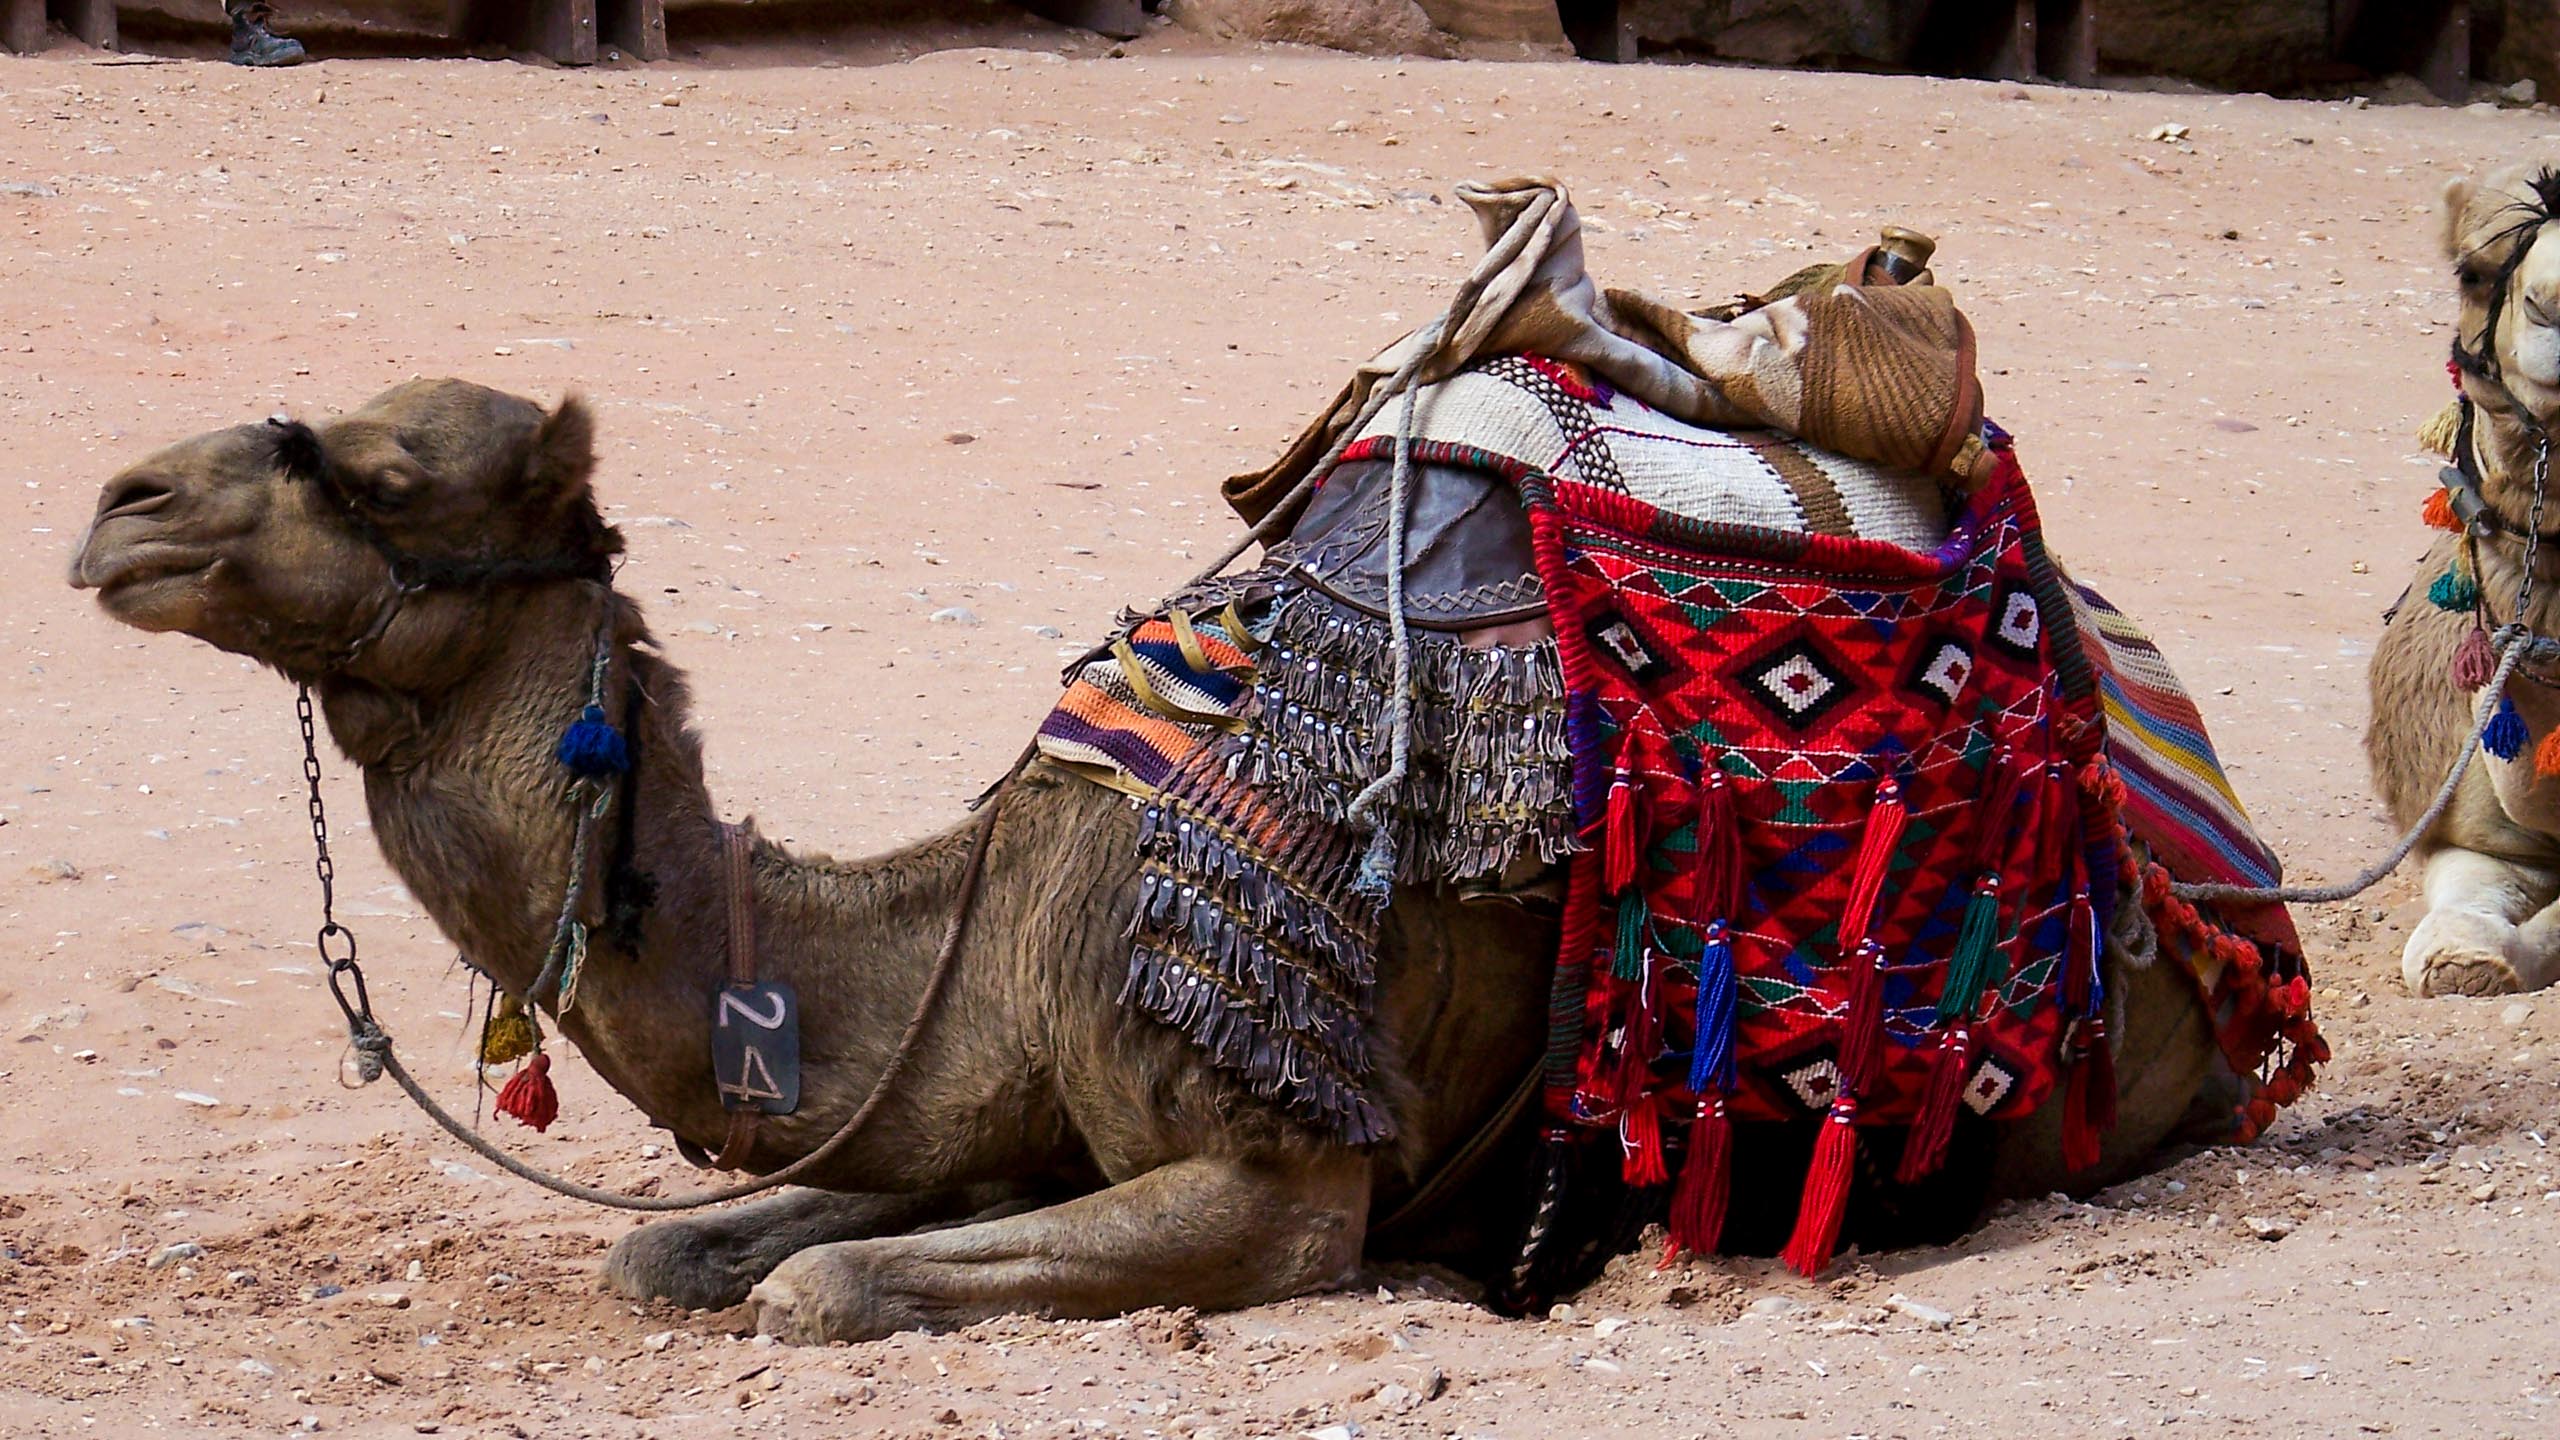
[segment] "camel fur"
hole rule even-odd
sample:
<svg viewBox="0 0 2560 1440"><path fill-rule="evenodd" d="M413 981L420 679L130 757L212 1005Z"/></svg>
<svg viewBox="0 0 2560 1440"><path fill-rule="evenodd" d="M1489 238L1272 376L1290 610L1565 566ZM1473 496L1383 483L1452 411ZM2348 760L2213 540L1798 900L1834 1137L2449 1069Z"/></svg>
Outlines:
<svg viewBox="0 0 2560 1440"><path fill-rule="evenodd" d="M2544 679L2521 673L2508 690L2533 737L2512 761L2483 750L2448 810L2418 845L2427 912L2403 947L2403 978L2413 995L2482 995L2543 989L2560 977L2560 783L2538 773L2534 751L2560 722L2560 695ZM2468 344L2494 347L2509 390L2541 423L2560 423L2560 229L2518 223L2549 214L2549 201L2535 186L2556 167L2532 163L2447 183L2442 202L2443 247L2457 274L2459 333ZM2440 536L2418 565L2411 591L2386 628L2369 671L2371 714L2365 745L2375 786L2398 827L2416 824L2472 730L2474 699L2450 679L2453 658L2474 618L2440 609L2425 599L2429 584L2455 564L2462 538ZM2531 512L2536 443L2504 394L2474 375L2462 381L2476 412L2474 454L2485 500L2520 529ZM2524 569L2523 541L2501 533L2478 540L2478 579L2495 625L2519 618L2540 636L2560 633L2560 546L2544 544L2527 613L2511 614ZM2521 246L2531 246L2518 264L2494 335L2487 335L2495 277ZM2450 452L2453 428L2440 417L2428 434ZM2543 523L2560 525L2560 506Z"/></svg>
<svg viewBox="0 0 2560 1440"><path fill-rule="evenodd" d="M1119 1005L1135 891L1135 815L1124 796L1037 765L1003 799L969 945L887 1104L809 1189L634 1231L606 1259L604 1279L627 1296L708 1308L742 1303L754 1329L807 1343L956 1327L1011 1311L1098 1318L1146 1306L1241 1307L1343 1283L1369 1255L1433 1260L1487 1276L1515 1250L1528 1205L1535 1116L1524 1117L1429 1211L1371 1233L1495 1117L1541 1050L1554 924L1440 891L1401 890L1387 915L1373 1033L1400 1142L1380 1152L1354 1150L1315 1135L1218 1075L1184 1037ZM70 573L116 621L194 636L313 685L335 744L357 764L383 852L448 937L510 993L523 994L543 958L571 850L572 819L552 746L581 703L598 626L612 634L612 684L637 686L634 860L658 889L633 946L599 937L576 1006L555 1023L607 1083L680 1139L716 1151L726 1122L711 1080L710 1023L724 971L725 907L715 818L684 684L630 601L591 579L428 589L406 599L371 645L341 659L383 612L392 571L359 525L422 557L608 555L621 545L595 509L589 411L573 397L552 409L452 379L405 383L317 431L269 423L200 435L142 460L109 482ZM770 1170L815 1148L871 1091L922 991L952 908L970 839L966 824L889 854L847 862L755 841L751 883L762 974L794 985L803 1011L801 1109L767 1121L750 1169ZM2068 1183L2103 1184L2144 1160L2187 1114L2212 1064L2211 1040L2185 978L2113 954L2123 1112L2102 1164ZM1926 1222L1868 1225L1865 1241L1952 1238L1990 1193L2041 1193L2063 1184L2053 1122L2058 1106L1979 1145ZM1766 1197L1772 1250L1796 1204L1793 1181ZM1747 1232L1752 1196L1738 1195L1730 1241Z"/></svg>

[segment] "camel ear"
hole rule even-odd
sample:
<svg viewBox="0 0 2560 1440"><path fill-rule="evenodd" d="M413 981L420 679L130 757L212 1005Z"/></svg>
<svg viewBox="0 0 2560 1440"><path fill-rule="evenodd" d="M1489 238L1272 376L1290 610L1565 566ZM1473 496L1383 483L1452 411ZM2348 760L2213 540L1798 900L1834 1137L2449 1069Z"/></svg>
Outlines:
<svg viewBox="0 0 2560 1440"><path fill-rule="evenodd" d="M544 419L536 434L529 479L554 510L569 533L569 542L586 554L602 558L622 553L625 545L619 532L604 522L592 495L591 479L595 467L594 424L591 411L582 397L571 393Z"/></svg>
<svg viewBox="0 0 2560 1440"><path fill-rule="evenodd" d="M544 419L536 435L529 476L540 487L556 494L563 501L584 497L595 466L594 425L591 412L581 396L568 394Z"/></svg>
<svg viewBox="0 0 2560 1440"><path fill-rule="evenodd" d="M2460 259L2464 217L2477 191L2476 181L2465 175L2457 175L2447 179L2439 201L2440 242L2448 259Z"/></svg>

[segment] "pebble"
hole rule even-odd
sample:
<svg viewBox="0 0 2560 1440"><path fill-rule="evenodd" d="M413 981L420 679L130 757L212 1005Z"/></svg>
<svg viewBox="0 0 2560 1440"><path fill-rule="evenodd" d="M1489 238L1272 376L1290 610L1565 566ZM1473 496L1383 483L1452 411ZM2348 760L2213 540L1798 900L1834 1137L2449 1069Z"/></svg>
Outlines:
<svg viewBox="0 0 2560 1440"><path fill-rule="evenodd" d="M2472 1200L2480 1202L2486 1202L2492 1200L2496 1197L2497 1189L2495 1182L2487 1182L2473 1188L2469 1193Z"/></svg>
<svg viewBox="0 0 2560 1440"><path fill-rule="evenodd" d="M1904 1315L1933 1330L1949 1329L1955 1319L1952 1313L1897 1293L1890 1296L1886 1302L1887 1307Z"/></svg>
<svg viewBox="0 0 2560 1440"><path fill-rule="evenodd" d="M44 183L11 181L0 183L0 194L33 198L56 198L59 192L53 187Z"/></svg>
<svg viewBox="0 0 2560 1440"><path fill-rule="evenodd" d="M2515 1002L2507 1005L2501 1012L2499 1018L2501 1024L2510 1027L2522 1026L2534 1014L2532 1005L2522 1002Z"/></svg>
<svg viewBox="0 0 2560 1440"><path fill-rule="evenodd" d="M1551 1307L1547 1318L1551 1321L1559 1323L1572 1323L1576 1318L1576 1311L1570 1304L1560 1303Z"/></svg>
<svg viewBox="0 0 2560 1440"><path fill-rule="evenodd" d="M194 1242L179 1242L165 1246L150 1256L146 1263L146 1269L157 1270L179 1261L201 1258L206 1253L203 1246Z"/></svg>
<svg viewBox="0 0 2560 1440"><path fill-rule="evenodd" d="M1763 1296L1752 1302L1748 1308L1748 1313L1768 1317L1776 1317L1794 1314L1809 1308L1803 1302L1784 1296Z"/></svg>
<svg viewBox="0 0 2560 1440"><path fill-rule="evenodd" d="M242 1373L258 1379L273 1379L277 1372L271 1365L250 1357L239 1362L237 1369Z"/></svg>
<svg viewBox="0 0 2560 1440"><path fill-rule="evenodd" d="M976 626L982 623L981 617L967 607L953 606L935 611L927 617L929 623L952 624L967 626Z"/></svg>
<svg viewBox="0 0 2560 1440"><path fill-rule="evenodd" d="M1422 1402L1421 1397L1413 1390L1401 1384L1393 1383L1380 1387L1375 1397L1379 1405L1394 1413L1403 1413L1418 1407Z"/></svg>
<svg viewBox="0 0 2560 1440"><path fill-rule="evenodd" d="M2289 1235L2294 1227L2290 1222L2282 1219L2254 1216L2243 1216L2243 1222L2258 1239L2269 1241L2278 1241Z"/></svg>
<svg viewBox="0 0 2560 1440"><path fill-rule="evenodd" d="M641 1342L643 1349L651 1353L662 1352L667 1349L674 1339L677 1332L670 1330L653 1333L644 1337Z"/></svg>
<svg viewBox="0 0 2560 1440"><path fill-rule="evenodd" d="M197 1092L181 1091L173 1093L173 1098L181 1102L201 1108L213 1108L222 1103L215 1097Z"/></svg>
<svg viewBox="0 0 2560 1440"><path fill-rule="evenodd" d="M1307 1433L1309 1440L1356 1440L1362 1432L1358 1426L1351 1424L1337 1424Z"/></svg>
<svg viewBox="0 0 2560 1440"><path fill-rule="evenodd" d="M410 1304L410 1297L404 1292L386 1290L369 1293L365 1298L372 1304L389 1308L407 1308Z"/></svg>
<svg viewBox="0 0 2560 1440"><path fill-rule="evenodd" d="M1633 1321L1620 1317L1611 1317L1600 1320L1594 1327L1595 1335L1599 1338L1607 1338L1627 1328Z"/></svg>

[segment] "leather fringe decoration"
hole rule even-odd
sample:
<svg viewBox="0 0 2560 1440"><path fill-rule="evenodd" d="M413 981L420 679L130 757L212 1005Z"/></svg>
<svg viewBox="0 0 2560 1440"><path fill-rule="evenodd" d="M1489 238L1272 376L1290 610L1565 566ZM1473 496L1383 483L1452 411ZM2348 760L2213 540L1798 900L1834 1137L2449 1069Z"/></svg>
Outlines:
<svg viewBox="0 0 2560 1440"><path fill-rule="evenodd" d="M550 1059L546 1054L535 1053L528 1064L514 1075L500 1092L495 1107L497 1113L511 1117L539 1132L544 1132L557 1117L559 1110L557 1093L549 1077Z"/></svg>
<svg viewBox="0 0 2560 1440"><path fill-rule="evenodd" d="M1857 1100L1844 1094L1835 1102L1821 1125L1793 1232L1780 1257L1801 1275L1812 1279L1828 1266L1836 1251L1851 1186L1857 1142L1856 1130Z"/></svg>
<svg viewBox="0 0 2560 1440"><path fill-rule="evenodd" d="M2450 668L2450 674L2454 684L2464 692L2476 692L2493 678L2495 670L2495 653L2486 630L2475 624L2465 635L2458 647Z"/></svg>
<svg viewBox="0 0 2560 1440"><path fill-rule="evenodd" d="M2513 761L2522 751L2530 738L2529 730L2509 696L2501 695L2495 712L2480 736L2484 748L2501 761Z"/></svg>
<svg viewBox="0 0 2560 1440"><path fill-rule="evenodd" d="M1729 1205L1732 1129L1722 1093L1711 1093L1701 1099L1689 1131L1686 1150L1668 1217L1665 1262L1684 1254L1711 1254L1719 1245Z"/></svg>
<svg viewBox="0 0 2560 1440"><path fill-rule="evenodd" d="M1971 1030L1962 1020L1942 1033L1933 1060L1922 1107L1909 1129L1896 1174L1897 1183L1911 1185L1935 1172L1943 1165L1972 1062Z"/></svg>

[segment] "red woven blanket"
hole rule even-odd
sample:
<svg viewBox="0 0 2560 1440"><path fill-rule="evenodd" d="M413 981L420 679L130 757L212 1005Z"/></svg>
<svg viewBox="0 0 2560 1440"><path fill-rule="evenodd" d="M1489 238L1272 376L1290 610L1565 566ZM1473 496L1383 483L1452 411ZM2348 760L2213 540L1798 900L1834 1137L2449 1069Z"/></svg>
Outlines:
<svg viewBox="0 0 2560 1440"><path fill-rule="evenodd" d="M1556 986L1548 1104L1559 1121L1616 1126L1630 1183L1664 1183L1680 1150L1671 1229L1677 1247L1713 1250L1721 1225L1733 1120L1825 1120L1789 1260L1811 1274L1834 1249L1860 1128L1910 1126L1901 1175L1914 1180L1938 1164L1959 1106L1996 1119L2032 1111L2082 1054L2104 1055L2091 844L2110 883L2115 819L2083 796L2082 773L2102 740L2091 686L2066 684L2064 665L2083 663L2022 475L2006 451L1941 550L1927 556L1886 544L1704 524L1659 512L1613 488L1532 478L1524 482L1573 709L1577 819L1592 847L1576 859ZM2073 1108L2075 1145L2092 1153L2114 1085L2085 1064L2107 1100Z"/></svg>

